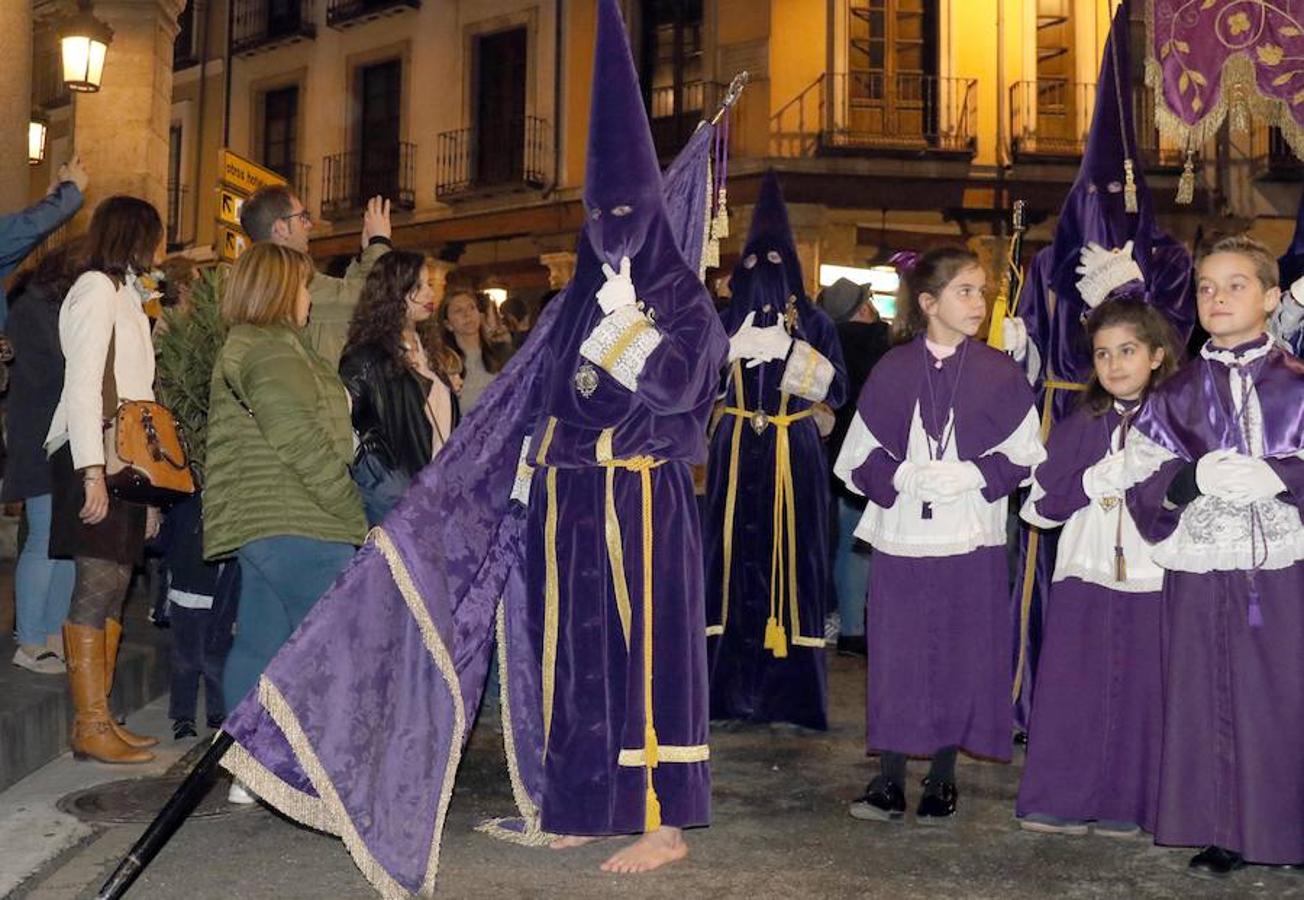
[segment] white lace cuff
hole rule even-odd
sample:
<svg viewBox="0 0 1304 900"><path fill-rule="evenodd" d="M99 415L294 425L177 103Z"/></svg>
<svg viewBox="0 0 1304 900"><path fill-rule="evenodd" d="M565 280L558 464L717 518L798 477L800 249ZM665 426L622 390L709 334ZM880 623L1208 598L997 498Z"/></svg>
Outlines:
<svg viewBox="0 0 1304 900"><path fill-rule="evenodd" d="M528 506L530 490L534 467L529 464L529 455L533 436L527 435L524 439L519 458L510 499L519 502L523 505Z"/></svg>
<svg viewBox="0 0 1304 900"><path fill-rule="evenodd" d="M605 370L629 391L636 391L638 378L651 354L664 338L636 306L625 306L614 311L602 319L580 346L580 355Z"/></svg>
<svg viewBox="0 0 1304 900"><path fill-rule="evenodd" d="M836 374L831 362L805 341L795 341L780 384L781 390L812 402L823 401Z"/></svg>

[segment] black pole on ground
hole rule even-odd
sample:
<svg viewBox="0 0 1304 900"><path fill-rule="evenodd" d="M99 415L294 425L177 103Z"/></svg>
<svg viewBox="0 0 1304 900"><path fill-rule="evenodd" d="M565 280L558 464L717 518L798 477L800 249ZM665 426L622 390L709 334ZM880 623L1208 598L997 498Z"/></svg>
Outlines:
<svg viewBox="0 0 1304 900"><path fill-rule="evenodd" d="M166 844L206 793L212 782L219 762L234 740L226 731L220 731L209 748L196 764L162 809L101 888L96 900L119 900L137 878Z"/></svg>

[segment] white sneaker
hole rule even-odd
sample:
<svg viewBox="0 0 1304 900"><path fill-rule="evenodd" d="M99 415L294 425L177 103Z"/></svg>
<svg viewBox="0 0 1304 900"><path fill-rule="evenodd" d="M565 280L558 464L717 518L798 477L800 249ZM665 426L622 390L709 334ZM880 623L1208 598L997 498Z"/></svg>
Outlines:
<svg viewBox="0 0 1304 900"><path fill-rule="evenodd" d="M39 650L34 654L27 651L21 644L16 650L12 660L13 664L39 674L62 674L67 671L64 662L60 660L58 656L49 650Z"/></svg>
<svg viewBox="0 0 1304 900"><path fill-rule="evenodd" d="M257 802L257 796L245 786L239 779L233 781L227 793L227 801L234 804L241 805L251 805Z"/></svg>

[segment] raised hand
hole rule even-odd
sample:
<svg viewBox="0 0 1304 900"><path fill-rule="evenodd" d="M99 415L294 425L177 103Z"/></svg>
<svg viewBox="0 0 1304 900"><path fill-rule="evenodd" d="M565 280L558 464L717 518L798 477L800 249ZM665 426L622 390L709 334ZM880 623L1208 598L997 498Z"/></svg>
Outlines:
<svg viewBox="0 0 1304 900"><path fill-rule="evenodd" d="M363 251L369 246L372 238L379 237L390 238L392 234L390 211L391 205L389 200L377 195L368 201L363 217L363 223L361 240Z"/></svg>
<svg viewBox="0 0 1304 900"><path fill-rule="evenodd" d="M619 271L613 270L610 265L604 262L602 268L603 273L607 280L597 293L596 298L605 315L609 315L620 308L636 304L636 294L631 275L631 259L626 256L621 259Z"/></svg>

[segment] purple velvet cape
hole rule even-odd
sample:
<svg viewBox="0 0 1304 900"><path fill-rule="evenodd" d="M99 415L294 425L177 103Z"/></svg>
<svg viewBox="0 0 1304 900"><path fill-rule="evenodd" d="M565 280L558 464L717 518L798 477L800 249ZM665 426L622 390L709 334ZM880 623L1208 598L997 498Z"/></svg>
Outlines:
<svg viewBox="0 0 1304 900"><path fill-rule="evenodd" d="M972 754L1003 760L1010 758L1011 712L1009 658L1012 640L1005 621L1008 577L1004 546L992 546L953 556L917 558L892 555L876 550L870 577L867 622L868 641L867 749L927 755L956 744ZM946 420L945 403L958 379L960 350L936 367L922 336L889 351L874 368L858 401L858 413L880 445L852 475L853 482L873 503L888 509L899 500L892 478L906 454L914 408L918 405L923 424L936 441ZM1015 432L1032 408L1032 393L1019 367L1005 354L970 339L955 393L955 448L959 459L975 463L987 482L982 494L989 503L1014 491L1030 470L991 450ZM924 379L934 382L931 395Z"/></svg>
<svg viewBox="0 0 1304 900"><path fill-rule="evenodd" d="M1043 360L1037 386L1039 408L1043 408L1047 379L1085 383L1092 371L1091 350L1082 322L1089 310L1076 287L1081 250L1091 241L1108 248L1121 248L1129 239L1134 242L1133 256L1144 276L1144 296L1166 315L1183 347L1195 322L1192 262L1188 250L1159 227L1135 133L1127 2L1116 11L1102 57L1094 112L1080 169L1060 211L1052 244L1038 252L1029 266L1017 310ZM1039 652L1044 587L1049 585L1054 566L1057 534L1040 535L1029 614L1029 638L1015 718L1026 726ZM1021 526L1019 560L1011 603L1016 650L1020 639L1024 572L1029 530ZM1050 406L1052 422L1058 422L1071 412L1079 395L1074 390L1054 390ZM1126 212L1124 158L1133 160L1138 207L1137 213Z"/></svg>
<svg viewBox="0 0 1304 900"><path fill-rule="evenodd" d="M791 644L794 635L785 592L781 616L788 638L787 657L780 659L762 646L771 602L771 565L777 429L769 426L758 435L746 420L724 414L712 437L704 526L708 624L725 626L723 634L711 641L711 718L788 722L820 730L827 729L826 666L822 635L831 586L828 516L829 495L828 464L814 418L794 421L788 429L795 513L798 618L802 637L819 640L820 647ZM769 326L781 320L788 295L796 298L797 318L793 338L807 342L833 364L835 376L822 403L835 410L846 401L847 377L836 329L828 315L805 297L800 266L777 177L770 170L763 180L742 260L755 256L752 268L739 261L731 277L732 301L723 314L726 331L735 333L748 313L756 313L755 326ZM778 414L781 401L780 384L787 361L782 359L742 370L743 409ZM724 535L732 443L735 431L740 433L729 597L723 597ZM726 407L739 407L731 369L724 375L722 392ZM804 398L789 396L787 412L798 413L813 405ZM780 253L781 263L768 261L770 250Z"/></svg>
<svg viewBox="0 0 1304 900"><path fill-rule="evenodd" d="M1054 582L1049 591L1037 692L1030 715L1028 752L1015 811L1019 816L1037 813L1078 820L1131 822L1153 832L1158 785L1162 711L1159 592L1129 594L1073 577ZM1082 474L1110 452L1110 438L1122 418L1112 406L1100 417L1081 407L1058 425L1048 441L1048 459L1037 468L1037 479L1047 493L1036 504L1038 512L1050 520L1065 521L1092 502L1082 489Z"/></svg>
<svg viewBox="0 0 1304 900"><path fill-rule="evenodd" d="M523 346L386 519L264 672L259 686L232 713L224 727L238 742L222 761L266 801L293 819L342 837L362 872L384 897L432 894L443 825L458 763L483 687L496 622L503 682L505 739L514 797L522 819L513 824L524 841L537 840L543 772L543 739L538 662L532 653L525 577L526 513L509 499L523 439L538 430L543 393L554 355L554 331L572 286L550 304ZM686 148L697 162L672 166L663 189L672 198L666 231L699 255L705 214L705 163L710 136L698 134Z"/></svg>
<svg viewBox="0 0 1304 900"><path fill-rule="evenodd" d="M1250 581L1245 571L1198 573L1166 572L1163 594L1164 725L1160 784L1155 832L1158 843L1191 846L1215 844L1243 854L1251 863L1286 864L1304 862L1304 774L1299 755L1304 739L1304 561L1285 568L1253 573L1264 624L1257 627L1249 622ZM1244 450L1231 419L1231 400L1226 366L1200 357L1158 388L1133 427L1178 457L1127 492L1128 505L1144 537L1157 542L1171 536L1185 507L1172 508L1163 501L1178 469L1215 449ZM1250 365L1263 415L1265 458L1285 483L1290 500L1304 514L1304 461L1292 456L1304 448L1304 363L1278 347Z"/></svg>

